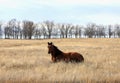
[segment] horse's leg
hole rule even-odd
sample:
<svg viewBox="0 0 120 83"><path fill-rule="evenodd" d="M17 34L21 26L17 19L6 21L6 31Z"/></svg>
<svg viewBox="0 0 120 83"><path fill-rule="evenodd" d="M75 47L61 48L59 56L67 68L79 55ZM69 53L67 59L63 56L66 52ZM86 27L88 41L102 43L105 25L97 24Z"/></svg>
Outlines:
<svg viewBox="0 0 120 83"><path fill-rule="evenodd" d="M53 62L56 62L56 58L52 56L52 58L51 58Z"/></svg>
<svg viewBox="0 0 120 83"><path fill-rule="evenodd" d="M63 61L68 62L70 61L70 58L64 54L62 58Z"/></svg>

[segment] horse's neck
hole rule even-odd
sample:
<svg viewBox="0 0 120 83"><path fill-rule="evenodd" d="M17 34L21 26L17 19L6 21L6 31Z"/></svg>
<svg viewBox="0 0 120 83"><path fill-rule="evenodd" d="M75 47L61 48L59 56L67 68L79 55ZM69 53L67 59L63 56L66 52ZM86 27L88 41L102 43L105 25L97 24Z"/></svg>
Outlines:
<svg viewBox="0 0 120 83"><path fill-rule="evenodd" d="M52 51L52 56L56 57L61 56L63 52L57 48L56 49L53 53Z"/></svg>
<svg viewBox="0 0 120 83"><path fill-rule="evenodd" d="M56 55L59 55L63 53L61 50L57 49L56 51Z"/></svg>

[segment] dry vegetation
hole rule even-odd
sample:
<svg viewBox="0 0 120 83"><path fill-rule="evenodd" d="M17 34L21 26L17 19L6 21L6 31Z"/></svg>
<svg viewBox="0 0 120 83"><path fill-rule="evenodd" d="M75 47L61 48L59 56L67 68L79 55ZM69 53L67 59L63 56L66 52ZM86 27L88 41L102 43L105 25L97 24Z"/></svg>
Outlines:
<svg viewBox="0 0 120 83"><path fill-rule="evenodd" d="M120 39L47 39L45 40L0 40L0 83L25 82L33 83L34 82L80 82L84 83L85 82L90 83L99 82L103 83L116 82L120 82ZM84 57L86 62L82 63L66 63L62 62L54 63L51 62L51 56L46 53L48 53L47 46L47 42L48 42L51 41L62 50L65 52L74 51L81 53Z"/></svg>

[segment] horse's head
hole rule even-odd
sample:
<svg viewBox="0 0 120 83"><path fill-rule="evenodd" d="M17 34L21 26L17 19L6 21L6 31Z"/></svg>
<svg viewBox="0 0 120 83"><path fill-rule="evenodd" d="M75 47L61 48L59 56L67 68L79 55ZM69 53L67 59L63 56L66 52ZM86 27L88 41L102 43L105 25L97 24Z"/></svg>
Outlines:
<svg viewBox="0 0 120 83"><path fill-rule="evenodd" d="M54 45L53 45L52 41L50 44L48 41L48 54L50 54L55 57L56 57L62 53L62 51L61 51Z"/></svg>
<svg viewBox="0 0 120 83"><path fill-rule="evenodd" d="M52 53L53 49L53 43L51 42L50 44L48 41L48 54Z"/></svg>

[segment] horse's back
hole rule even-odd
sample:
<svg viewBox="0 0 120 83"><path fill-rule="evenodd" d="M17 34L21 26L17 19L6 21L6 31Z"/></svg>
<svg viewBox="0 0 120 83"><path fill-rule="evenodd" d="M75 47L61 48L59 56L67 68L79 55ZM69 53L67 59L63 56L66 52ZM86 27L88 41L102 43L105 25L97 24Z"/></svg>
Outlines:
<svg viewBox="0 0 120 83"><path fill-rule="evenodd" d="M70 57L68 58L72 61L80 62L84 61L84 56L83 58L82 54L75 52L68 52L70 53L66 53L68 54L67 57Z"/></svg>
<svg viewBox="0 0 120 83"><path fill-rule="evenodd" d="M76 58L78 62L80 62L84 61L84 56L83 58L82 54L75 52L71 54L73 55L72 56Z"/></svg>

